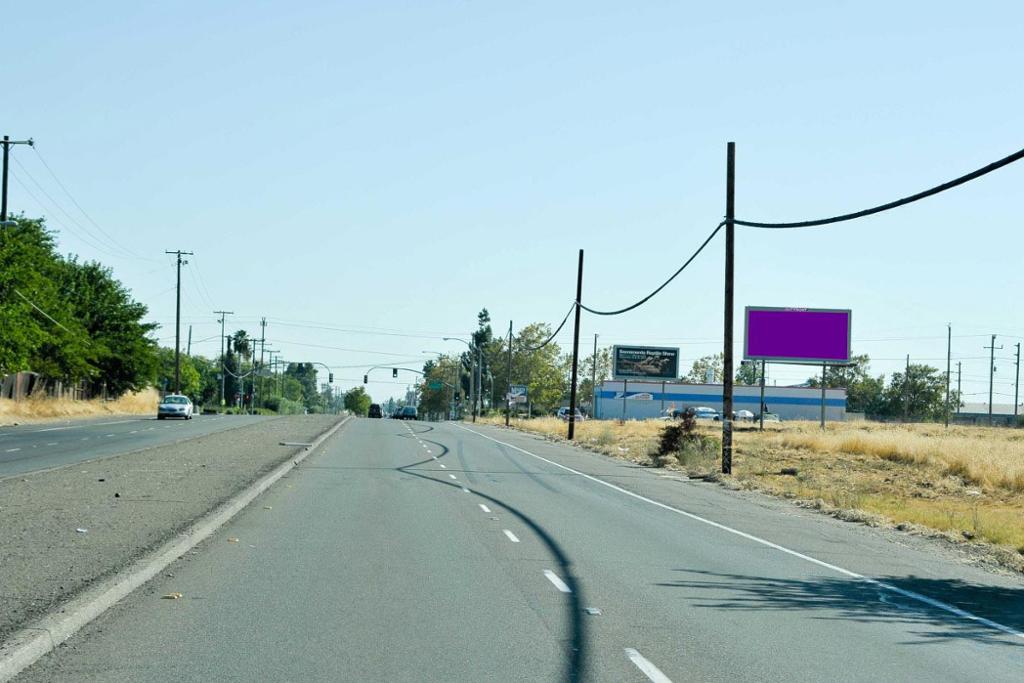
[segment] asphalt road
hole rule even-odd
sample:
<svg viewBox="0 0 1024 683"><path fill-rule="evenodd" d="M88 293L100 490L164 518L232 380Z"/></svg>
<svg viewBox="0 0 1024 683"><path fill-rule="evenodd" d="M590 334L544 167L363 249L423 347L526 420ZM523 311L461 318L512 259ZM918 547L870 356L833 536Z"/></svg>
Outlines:
<svg viewBox="0 0 1024 683"><path fill-rule="evenodd" d="M732 492L521 435L481 426L476 434L457 425L355 419L314 456L205 543L28 670L18 680L135 681L219 680L392 681L569 680L624 681L1023 680L1024 668L1024 583L966 565L930 545L805 512L783 502ZM181 600L160 599L179 591Z"/></svg>
<svg viewBox="0 0 1024 683"><path fill-rule="evenodd" d="M197 416L192 420L158 420L154 417L129 417L70 421L66 422L22 425L0 429L0 479L19 474L62 466L88 460L115 455L134 450L156 446L249 424L269 418L258 416Z"/></svg>

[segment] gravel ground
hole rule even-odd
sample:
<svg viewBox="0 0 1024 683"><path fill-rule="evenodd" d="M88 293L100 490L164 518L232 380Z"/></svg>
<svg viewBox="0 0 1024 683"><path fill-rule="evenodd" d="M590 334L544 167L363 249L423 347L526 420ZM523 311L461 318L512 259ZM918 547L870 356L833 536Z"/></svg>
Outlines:
<svg viewBox="0 0 1024 683"><path fill-rule="evenodd" d="M301 449L278 445L282 441L307 443L339 421L336 416L313 415L283 417L239 429L203 436L187 442L0 481L0 641L30 620L45 613L99 579L115 573L152 548L165 541Z"/></svg>

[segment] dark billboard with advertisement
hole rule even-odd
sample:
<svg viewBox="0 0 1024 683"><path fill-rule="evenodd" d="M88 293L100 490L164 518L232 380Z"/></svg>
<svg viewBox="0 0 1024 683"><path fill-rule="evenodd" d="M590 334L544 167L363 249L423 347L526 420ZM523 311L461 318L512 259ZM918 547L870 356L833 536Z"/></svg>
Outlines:
<svg viewBox="0 0 1024 683"><path fill-rule="evenodd" d="M849 362L851 350L851 324L852 312L847 309L816 309L759 307L747 306L745 312L744 359L777 362L820 364L826 363L841 364Z"/></svg>
<svg viewBox="0 0 1024 683"><path fill-rule="evenodd" d="M614 346L612 355L613 373L614 379L676 380L678 376L679 368L679 348L620 346Z"/></svg>

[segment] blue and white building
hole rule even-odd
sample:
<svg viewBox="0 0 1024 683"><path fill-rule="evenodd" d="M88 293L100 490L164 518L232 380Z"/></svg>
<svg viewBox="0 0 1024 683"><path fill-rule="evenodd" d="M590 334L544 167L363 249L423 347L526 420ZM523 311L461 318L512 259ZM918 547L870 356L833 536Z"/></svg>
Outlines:
<svg viewBox="0 0 1024 683"><path fill-rule="evenodd" d="M595 418L600 419L639 419L654 418L691 407L706 406L722 412L722 384L689 384L674 382L633 381L612 380L599 384ZM821 412L821 389L812 388L765 386L766 412L775 413L783 420L819 420ZM841 421L845 419L847 398L845 389L826 389L825 396L826 420ZM734 385L734 410L745 409L757 414L760 408L760 387Z"/></svg>

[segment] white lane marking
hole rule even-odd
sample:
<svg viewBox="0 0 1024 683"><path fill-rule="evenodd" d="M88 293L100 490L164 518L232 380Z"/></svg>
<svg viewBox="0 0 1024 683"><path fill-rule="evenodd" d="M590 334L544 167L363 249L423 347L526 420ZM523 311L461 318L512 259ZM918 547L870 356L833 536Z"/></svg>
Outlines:
<svg viewBox="0 0 1024 683"><path fill-rule="evenodd" d="M138 433L139 430L133 430L128 433L130 434L134 434Z"/></svg>
<svg viewBox="0 0 1024 683"><path fill-rule="evenodd" d="M116 435L112 433L110 434L103 435L106 437L113 437Z"/></svg>
<svg viewBox="0 0 1024 683"><path fill-rule="evenodd" d="M464 487L463 486L462 491L465 493L469 493L471 492L468 488Z"/></svg>
<svg viewBox="0 0 1024 683"><path fill-rule="evenodd" d="M625 648L625 653L632 662L648 679L654 683L672 683L670 679L659 669L652 663L640 654L636 649L630 648Z"/></svg>
<svg viewBox="0 0 1024 683"><path fill-rule="evenodd" d="M571 590L567 584L556 574L553 571L545 569L543 572L546 578L560 591L564 593L571 593Z"/></svg>
<svg viewBox="0 0 1024 683"><path fill-rule="evenodd" d="M84 437L79 440L83 441L86 441L90 439L90 437Z"/></svg>
<svg viewBox="0 0 1024 683"><path fill-rule="evenodd" d="M449 474L449 477L454 480L458 479L457 478L456 475L452 474Z"/></svg>
<svg viewBox="0 0 1024 683"><path fill-rule="evenodd" d="M487 506L483 504L479 504L479 506L483 512L488 513L492 512L491 511Z"/></svg>
<svg viewBox="0 0 1024 683"><path fill-rule="evenodd" d="M967 620L975 622L1018 638L1024 639L1024 633L984 617L979 616L955 606L929 597L846 569L820 560L764 539L648 498L618 486L530 452L512 444L504 442L460 425L453 425L459 428L496 443L500 444L617 491L623 494L696 521L735 535L846 576L923 603Z"/></svg>
<svg viewBox="0 0 1024 683"><path fill-rule="evenodd" d="M433 459L436 460L438 459L437 456L432 456Z"/></svg>
<svg viewBox="0 0 1024 683"><path fill-rule="evenodd" d="M16 452L21 450L21 448L12 448L10 449L6 449L6 451L7 453Z"/></svg>
<svg viewBox="0 0 1024 683"><path fill-rule="evenodd" d="M49 446L54 446L58 445L58 442L51 442L44 445Z"/></svg>
<svg viewBox="0 0 1024 683"><path fill-rule="evenodd" d="M443 463L441 464L440 465L441 468L446 469L446 465L444 465Z"/></svg>
<svg viewBox="0 0 1024 683"><path fill-rule="evenodd" d="M503 532L508 538L511 542L516 543L520 542L513 532L507 529L504 529Z"/></svg>

